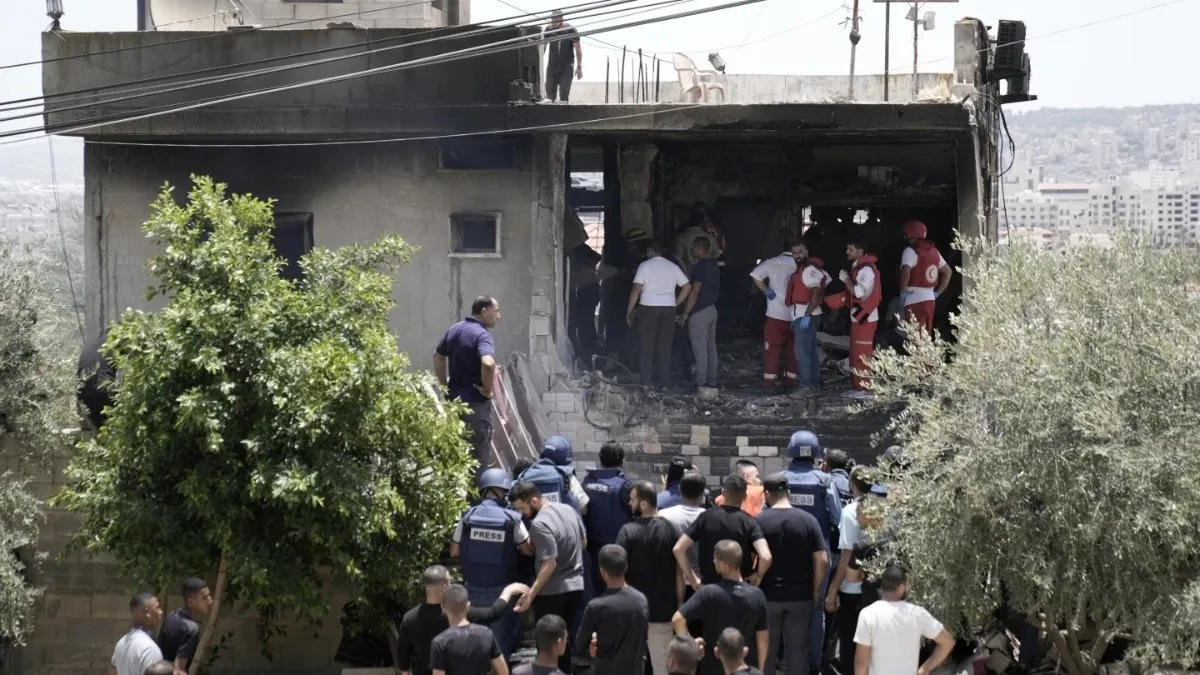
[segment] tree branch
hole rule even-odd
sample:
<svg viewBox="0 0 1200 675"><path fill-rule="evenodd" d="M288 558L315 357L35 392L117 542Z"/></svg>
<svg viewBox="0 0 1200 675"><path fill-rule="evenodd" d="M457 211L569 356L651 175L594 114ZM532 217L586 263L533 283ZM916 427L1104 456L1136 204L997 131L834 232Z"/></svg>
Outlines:
<svg viewBox="0 0 1200 675"><path fill-rule="evenodd" d="M1102 659L1109 646L1116 635L1116 631L1103 631L1102 629L1097 637L1096 641L1091 650L1091 659L1094 667L1098 669Z"/></svg>
<svg viewBox="0 0 1200 675"><path fill-rule="evenodd" d="M1070 649L1061 631L1057 626L1050 622L1048 618L1043 617L1043 628L1054 643L1061 660L1068 673L1072 675L1082 675L1081 669Z"/></svg>
<svg viewBox="0 0 1200 675"><path fill-rule="evenodd" d="M1074 627L1074 622L1069 620L1066 625L1066 630L1067 634L1066 641L1071 652L1072 658L1078 666L1078 672L1082 675L1092 675L1096 672L1094 663L1089 663L1085 661L1079 645L1078 635Z"/></svg>
<svg viewBox="0 0 1200 675"><path fill-rule="evenodd" d="M226 584L228 572L228 564L226 552L222 551L220 559L213 597L213 604L196 648L195 654L188 670L188 675L198 675L202 665L207 659L208 647L216 630L222 603L226 590Z"/></svg>

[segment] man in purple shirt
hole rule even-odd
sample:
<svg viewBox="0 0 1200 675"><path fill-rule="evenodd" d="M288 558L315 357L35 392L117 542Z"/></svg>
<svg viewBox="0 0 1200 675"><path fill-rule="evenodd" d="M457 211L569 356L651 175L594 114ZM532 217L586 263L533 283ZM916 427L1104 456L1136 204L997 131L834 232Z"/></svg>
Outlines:
<svg viewBox="0 0 1200 675"><path fill-rule="evenodd" d="M481 296L474 301L471 316L451 326L438 344L434 356L434 368L439 381L446 387L450 398L461 401L470 407L470 412L463 418L472 432L472 441L476 458L482 466L487 466L492 434L492 413L491 409L492 389L496 367L494 344L490 331L500 319L499 301L490 296Z"/></svg>

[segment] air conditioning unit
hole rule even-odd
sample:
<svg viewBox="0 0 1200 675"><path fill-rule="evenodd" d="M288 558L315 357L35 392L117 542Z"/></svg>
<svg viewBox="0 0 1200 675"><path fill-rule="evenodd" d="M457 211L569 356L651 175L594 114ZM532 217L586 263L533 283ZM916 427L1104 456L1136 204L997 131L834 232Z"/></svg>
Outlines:
<svg viewBox="0 0 1200 675"><path fill-rule="evenodd" d="M996 46L991 77L993 81L1002 80L1020 76L1022 72L1026 35L1026 26L1024 22L1016 21L1001 20L997 29Z"/></svg>

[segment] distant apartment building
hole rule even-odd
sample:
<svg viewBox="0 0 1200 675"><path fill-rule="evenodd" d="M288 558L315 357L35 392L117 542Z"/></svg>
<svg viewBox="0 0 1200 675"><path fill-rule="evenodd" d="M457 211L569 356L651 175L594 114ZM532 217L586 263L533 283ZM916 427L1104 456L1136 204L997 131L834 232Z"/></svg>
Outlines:
<svg viewBox="0 0 1200 675"><path fill-rule="evenodd" d="M176 31L219 31L252 26L267 28L303 29L325 28L330 23L348 22L363 28L428 28L468 24L470 0L432 0L424 2L397 0L224 0L138 0L139 30Z"/></svg>

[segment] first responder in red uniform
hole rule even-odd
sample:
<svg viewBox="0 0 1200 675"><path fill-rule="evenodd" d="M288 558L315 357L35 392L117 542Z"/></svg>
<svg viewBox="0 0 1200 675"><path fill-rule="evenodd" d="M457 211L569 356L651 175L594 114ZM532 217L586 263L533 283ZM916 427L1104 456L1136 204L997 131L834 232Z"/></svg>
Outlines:
<svg viewBox="0 0 1200 675"><path fill-rule="evenodd" d="M903 225L903 233L909 245L903 252L898 278L900 293L905 309L906 319L915 320L932 336L936 298L944 292L951 278L952 271L934 244L927 239L927 229L924 223L911 219Z"/></svg>
<svg viewBox="0 0 1200 675"><path fill-rule="evenodd" d="M867 395L868 369L867 362L873 353L873 344L879 318L879 311L882 295L876 255L866 253L862 242L852 240L847 244L846 255L852 266L850 271L841 271L839 276L846 287L845 303L849 305L850 323L850 362L852 373L852 390L847 396L861 399Z"/></svg>

